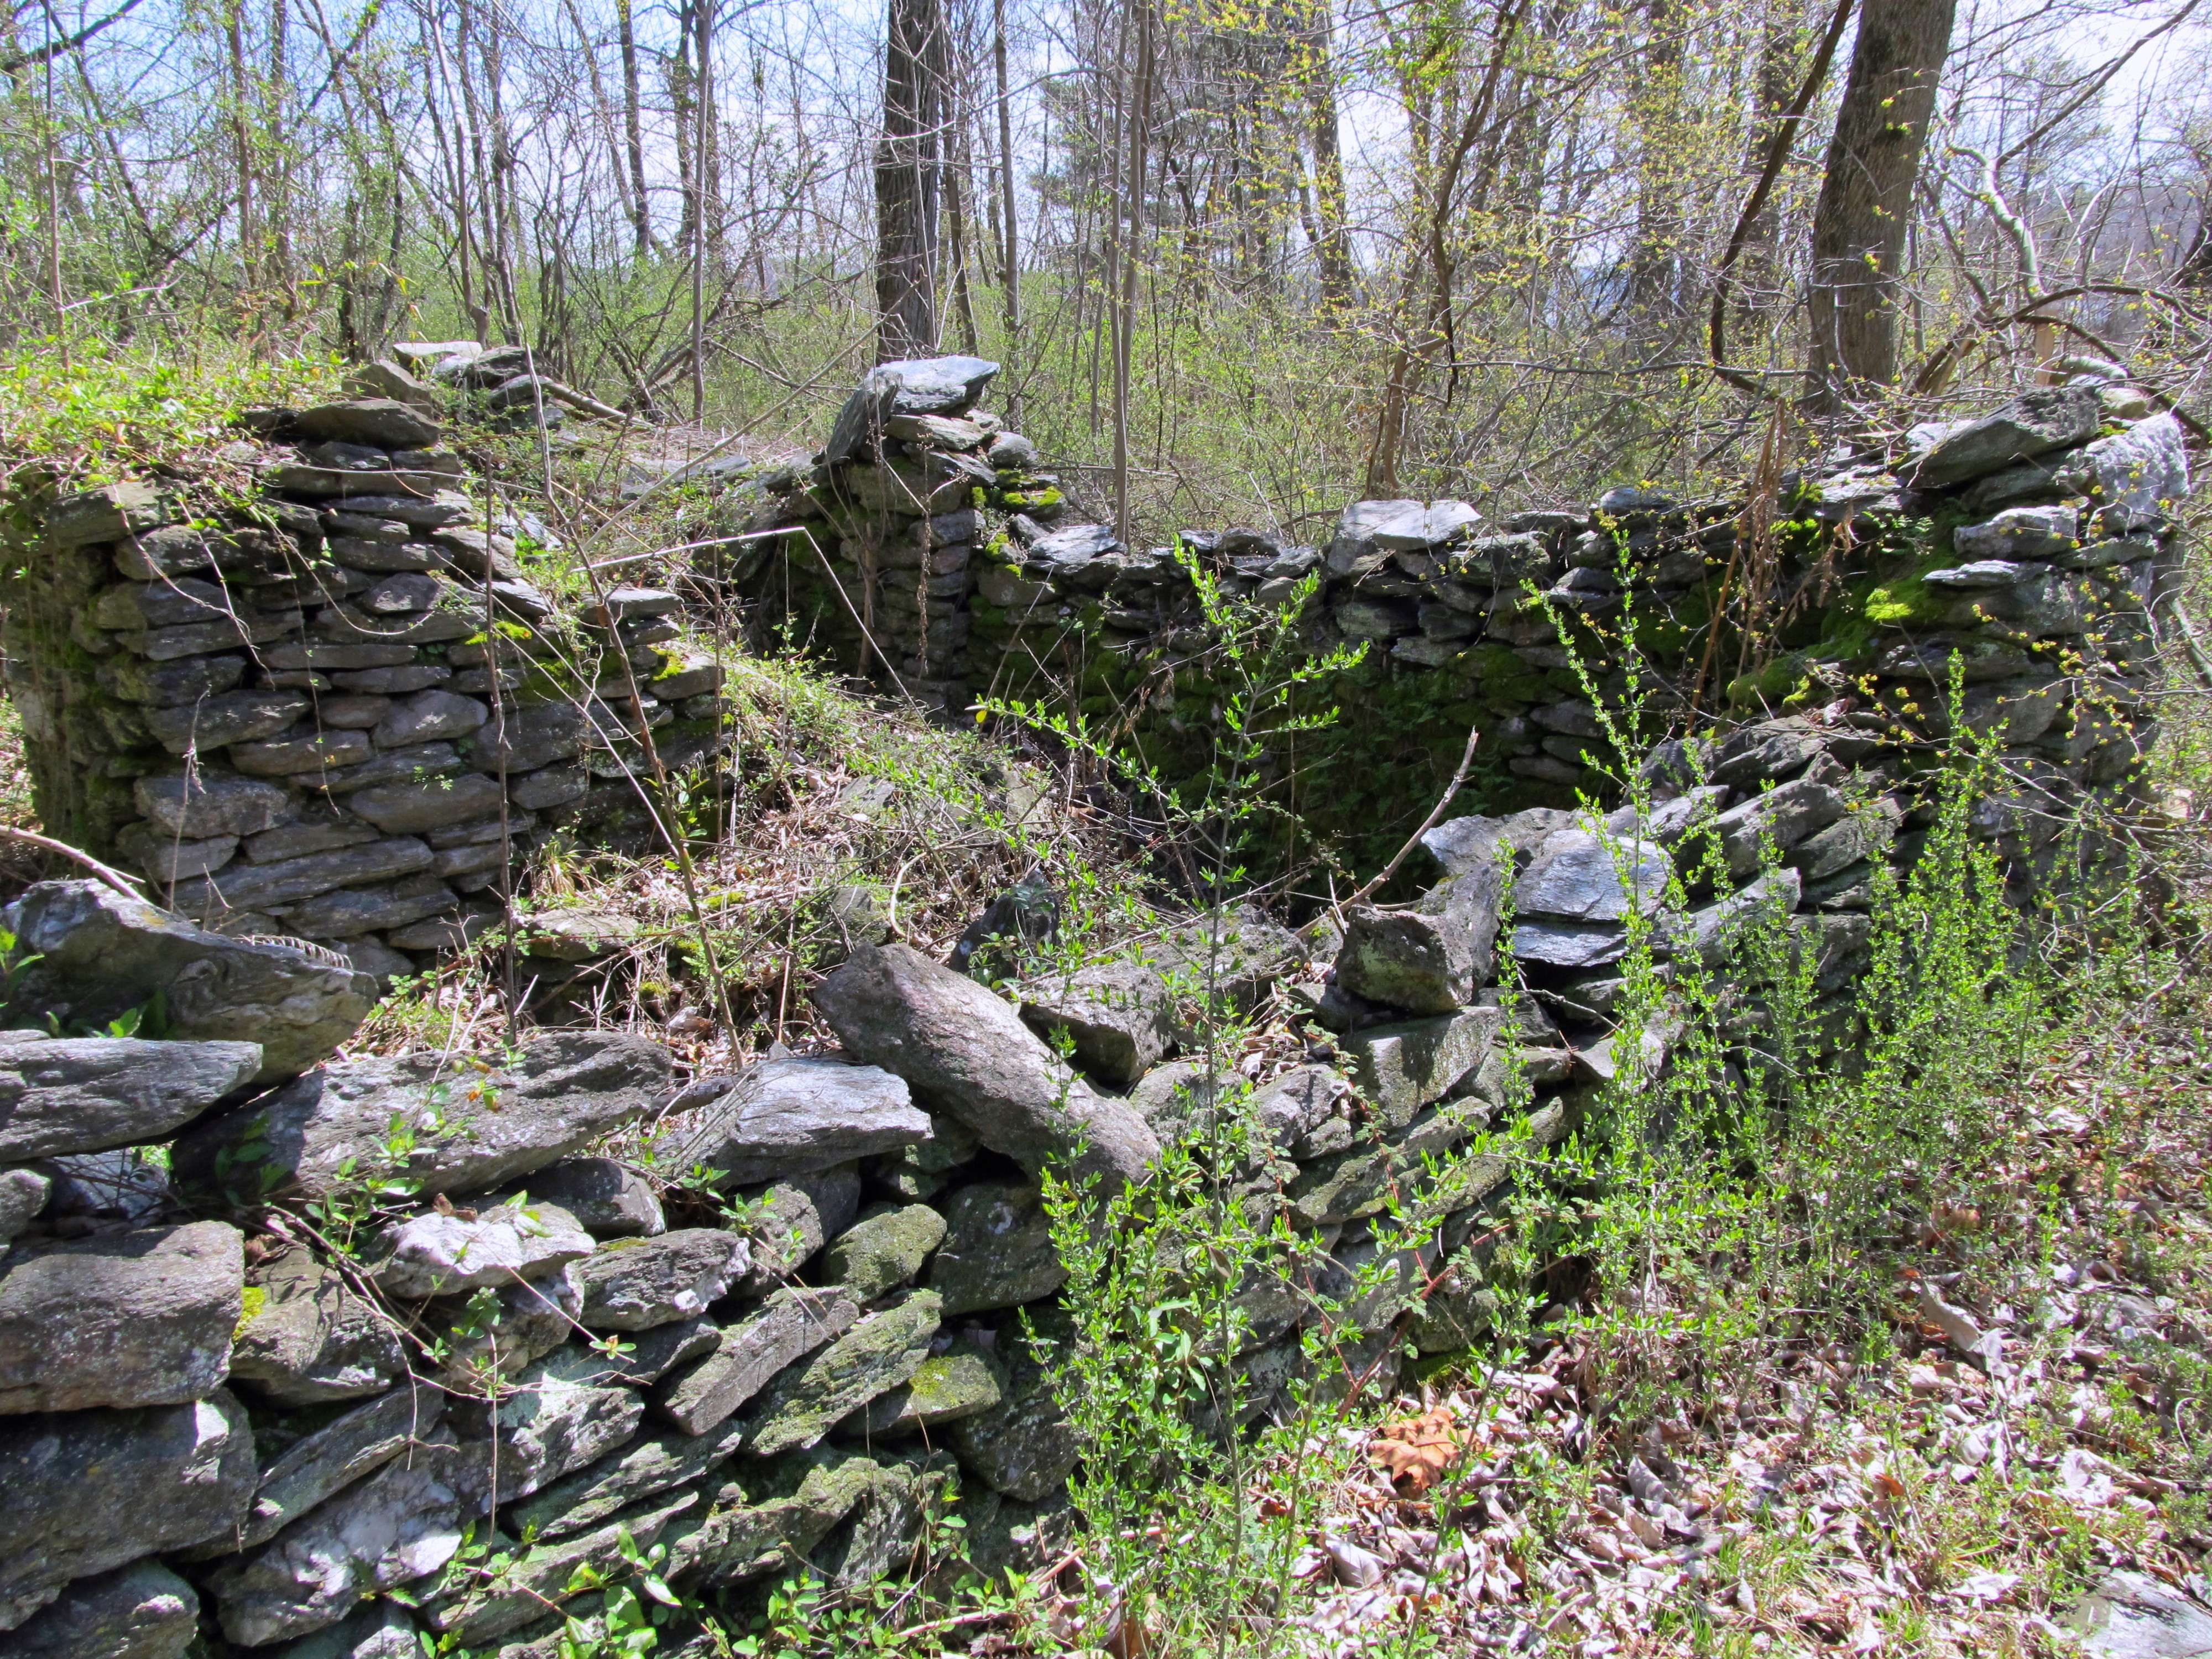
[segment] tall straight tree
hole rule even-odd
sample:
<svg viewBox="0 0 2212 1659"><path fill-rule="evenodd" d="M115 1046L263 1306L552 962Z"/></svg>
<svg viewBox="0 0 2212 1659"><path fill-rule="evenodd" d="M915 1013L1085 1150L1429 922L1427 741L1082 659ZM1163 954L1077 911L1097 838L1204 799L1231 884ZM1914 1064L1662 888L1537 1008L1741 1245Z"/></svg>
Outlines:
<svg viewBox="0 0 2212 1659"><path fill-rule="evenodd" d="M1896 379L1898 344L1897 291L1912 203L1942 66L1949 49L1956 0L1866 0L1812 228L1808 409L1817 417L1834 416Z"/></svg>
<svg viewBox="0 0 2212 1659"><path fill-rule="evenodd" d="M945 105L945 33L941 0L890 0L887 17L882 131L878 143L874 172L878 226L877 292L878 315L876 355L879 362L933 355L939 340L936 293Z"/></svg>

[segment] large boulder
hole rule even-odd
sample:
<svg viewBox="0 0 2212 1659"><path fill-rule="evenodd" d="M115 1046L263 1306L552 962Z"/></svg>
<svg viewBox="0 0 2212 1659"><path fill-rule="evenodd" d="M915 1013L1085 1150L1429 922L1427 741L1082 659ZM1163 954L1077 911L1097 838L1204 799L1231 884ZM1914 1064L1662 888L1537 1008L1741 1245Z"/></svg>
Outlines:
<svg viewBox="0 0 2212 1659"><path fill-rule="evenodd" d="M718 1172L720 1183L738 1185L773 1181L833 1167L863 1157L930 1140L933 1132L928 1115L913 1103L906 1081L873 1065L854 1066L821 1057L784 1056L765 1060L742 1074L727 1091L702 1109L697 1121L684 1137L675 1160L679 1167L702 1165Z"/></svg>
<svg viewBox="0 0 2212 1659"><path fill-rule="evenodd" d="M229 1194L236 1200L283 1195L320 1196L345 1178L411 1177L418 1190L458 1196L496 1188L550 1164L641 1113L668 1085L672 1066L665 1048L642 1038L611 1032L562 1032L526 1042L503 1066L436 1053L341 1062L302 1077L262 1100L190 1131L176 1146L172 1166L180 1184Z"/></svg>
<svg viewBox="0 0 2212 1659"><path fill-rule="evenodd" d="M70 1583L160 1552L191 1546L230 1533L240 1524L256 1484L253 1437L243 1407L222 1390L197 1403L125 1411L94 1410L45 1414L0 1420L0 1630L14 1630Z"/></svg>
<svg viewBox="0 0 2212 1659"><path fill-rule="evenodd" d="M903 1077L927 1105L963 1121L984 1144L1036 1170L1055 1160L1103 1181L1109 1190L1145 1181L1159 1146L1152 1131L1126 1102L1097 1096L1025 1026L1015 1009L981 985L902 945L860 947L814 992L814 999L850 1054Z"/></svg>
<svg viewBox="0 0 2212 1659"><path fill-rule="evenodd" d="M32 1031L0 1032L0 1162L77 1153L161 1139L260 1073L264 1056L258 1042L190 1042L113 1038L50 1038Z"/></svg>
<svg viewBox="0 0 2212 1659"><path fill-rule="evenodd" d="M228 1224L214 1221L64 1242L16 1258L0 1281L0 1414L171 1405L204 1398L225 1380L243 1302L242 1237Z"/></svg>
<svg viewBox="0 0 2212 1659"><path fill-rule="evenodd" d="M21 1023L48 1018L95 1029L159 1001L168 1037L183 1041L254 1042L263 1049L259 1081L291 1077L329 1055L357 1029L374 1003L374 981L348 966L296 945L246 941L216 934L94 880L38 883L0 915L27 963L14 983L9 1018Z"/></svg>

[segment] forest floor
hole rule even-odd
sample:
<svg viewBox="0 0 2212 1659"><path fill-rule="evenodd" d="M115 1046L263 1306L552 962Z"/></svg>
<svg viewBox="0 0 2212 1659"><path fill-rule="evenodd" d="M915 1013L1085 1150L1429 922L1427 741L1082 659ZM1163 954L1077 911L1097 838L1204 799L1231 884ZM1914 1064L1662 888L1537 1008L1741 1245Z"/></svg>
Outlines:
<svg viewBox="0 0 2212 1659"><path fill-rule="evenodd" d="M2136 1572L2212 1601L2212 1066L2201 1019L2117 1022L2100 1041L2050 1053L2025 1072L2008 1109L2002 1179L1980 1203L1933 1218L1899 1280L1891 1323L1851 1352L1773 1322L1773 1336L1717 1366L1691 1321L1654 1310L1638 1363L1658 1376L1661 1401L1639 1440L1606 1446L1612 1356L1573 1335L1434 1382L1370 1417L1316 1527L1300 1623L1316 1653L1487 1650L1623 1655L1792 1653L2056 1654L2079 1650L2068 1615L2109 1571Z"/></svg>

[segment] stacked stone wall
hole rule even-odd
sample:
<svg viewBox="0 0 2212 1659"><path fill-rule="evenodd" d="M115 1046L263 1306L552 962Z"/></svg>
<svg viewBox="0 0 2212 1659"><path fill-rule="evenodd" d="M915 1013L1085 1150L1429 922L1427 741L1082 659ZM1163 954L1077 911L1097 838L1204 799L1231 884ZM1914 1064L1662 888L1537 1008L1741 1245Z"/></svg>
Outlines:
<svg viewBox="0 0 2212 1659"><path fill-rule="evenodd" d="M448 401L467 396L497 418L535 412L508 352L418 348L443 374L428 384L389 362L362 371L356 397L301 410L262 410L204 477L155 477L17 499L6 521L8 681L22 722L40 815L50 833L148 876L163 902L228 933L297 937L331 946L379 978L416 970L500 914L488 893L539 837L568 823L635 814L630 776L647 771L638 738L650 729L671 769L697 763L720 746L721 668L710 654L679 644L679 596L665 589L620 584L581 604L560 605L527 576L515 515L442 440Z"/></svg>
<svg viewBox="0 0 2212 1659"><path fill-rule="evenodd" d="M1364 866L1385 859L1437 800L1473 726L1481 732L1469 802L1492 811L1614 793L1620 766L1591 695L1618 710L1635 694L1645 722L1631 744L1669 728L1834 707L1856 729L1922 742L1946 735L1952 659L1963 670L1967 719L1999 731L2007 763L2056 817L2084 793L2123 784L2152 737L2155 605L2178 559L2175 511L2190 489L2182 425L2131 388L2100 380L2027 393L1992 411L1830 456L1762 493L1696 500L1629 485L1580 510L1522 512L1494 525L1465 501L1370 501L1346 507L1326 546L1301 548L1254 529L1182 532L1176 548L1131 549L1082 515L1028 443L978 409L991 366L964 359L879 368L842 413L830 444L745 521L763 536L708 562L754 605L757 632L810 638L843 664L954 711L991 696L1070 703L1130 732L1169 779L1202 775L1218 697L1208 629L1184 561L1196 560L1234 597L1279 605L1319 574L1299 621L1309 650L1364 647L1360 664L1315 690L1340 712L1334 733L1271 758L1291 801Z"/></svg>

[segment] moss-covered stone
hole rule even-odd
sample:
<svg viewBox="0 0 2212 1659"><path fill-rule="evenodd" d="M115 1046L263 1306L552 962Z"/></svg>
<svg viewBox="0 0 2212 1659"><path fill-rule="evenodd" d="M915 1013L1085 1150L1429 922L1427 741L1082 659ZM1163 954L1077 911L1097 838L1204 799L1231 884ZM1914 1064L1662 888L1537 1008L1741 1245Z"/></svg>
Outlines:
<svg viewBox="0 0 2212 1659"><path fill-rule="evenodd" d="M890 1307L863 1320L842 1338L780 1375L763 1392L750 1415L746 1449L762 1457L815 1445L842 1417L908 1380L927 1358L940 1320L941 1300L933 1292L915 1291Z"/></svg>
<svg viewBox="0 0 2212 1659"><path fill-rule="evenodd" d="M842 1285L861 1302L872 1302L916 1278L945 1237L947 1224L943 1214L926 1204L884 1211L860 1220L831 1246L825 1260L827 1281Z"/></svg>

